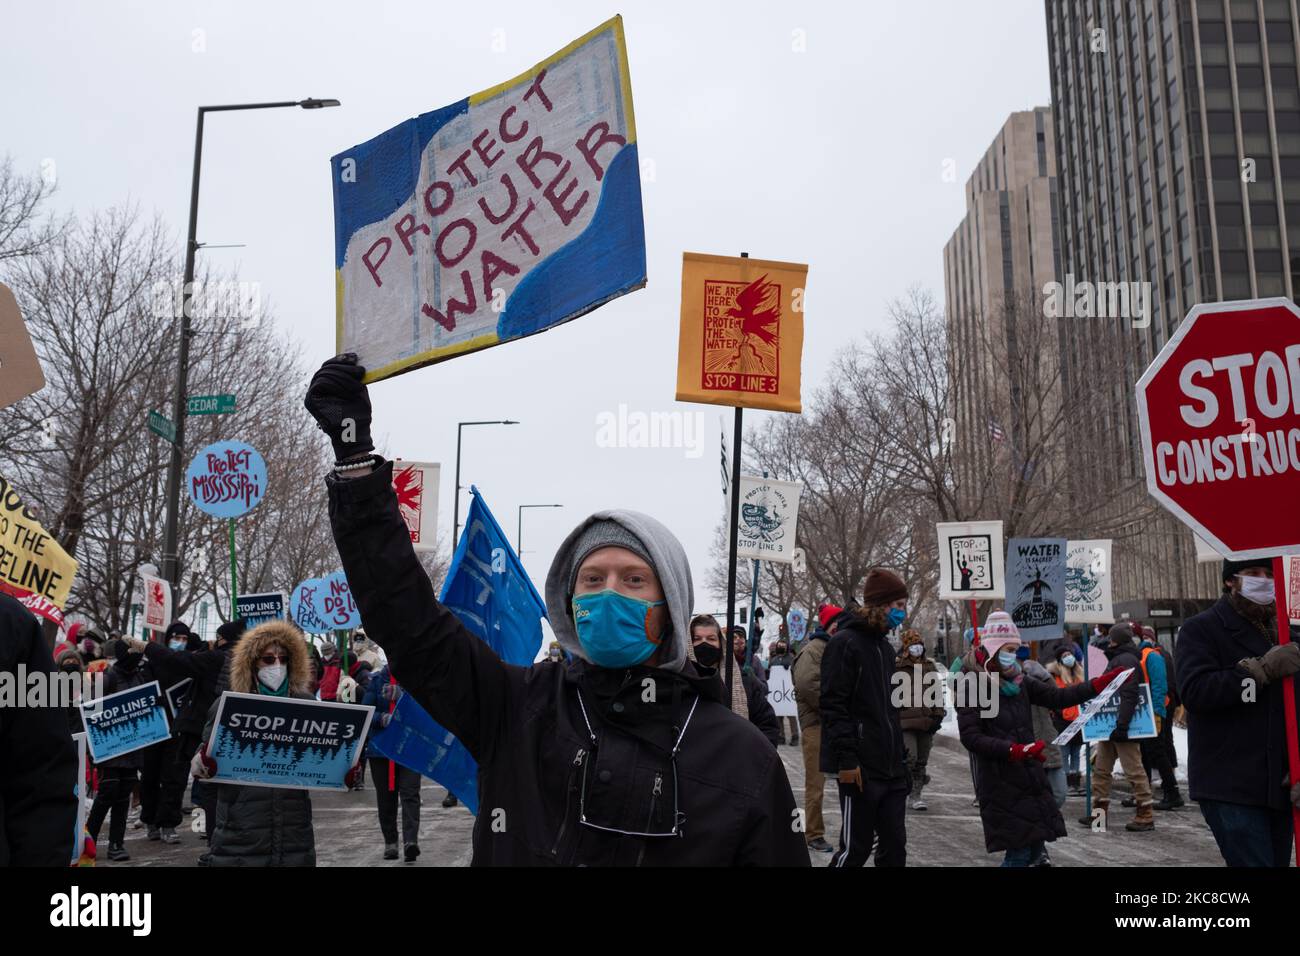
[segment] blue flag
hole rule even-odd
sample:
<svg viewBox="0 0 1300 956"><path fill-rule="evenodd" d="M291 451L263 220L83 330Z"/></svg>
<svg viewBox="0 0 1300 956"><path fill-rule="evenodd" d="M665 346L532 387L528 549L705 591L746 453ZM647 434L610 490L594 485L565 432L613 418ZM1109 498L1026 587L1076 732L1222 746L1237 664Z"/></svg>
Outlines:
<svg viewBox="0 0 1300 956"><path fill-rule="evenodd" d="M545 604L478 490L471 485L472 503L439 599L471 632L486 642L504 662L526 667L534 662L542 642L541 620L546 616ZM477 765L463 744L406 696L399 702L392 724L371 741L377 751L443 785L477 815Z"/></svg>

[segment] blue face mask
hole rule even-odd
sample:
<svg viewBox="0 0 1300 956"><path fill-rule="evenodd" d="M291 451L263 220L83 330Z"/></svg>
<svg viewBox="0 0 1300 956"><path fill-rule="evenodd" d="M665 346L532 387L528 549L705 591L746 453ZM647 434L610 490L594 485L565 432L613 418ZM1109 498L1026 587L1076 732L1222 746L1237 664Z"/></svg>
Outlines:
<svg viewBox="0 0 1300 956"><path fill-rule="evenodd" d="M652 602L631 597L608 589L595 593L573 596L572 605L575 626L581 646L592 663L605 668L622 668L640 664L650 657L659 645L651 636L648 629L651 608L666 604L663 600Z"/></svg>
<svg viewBox="0 0 1300 956"><path fill-rule="evenodd" d="M1003 651L999 651L997 657L999 665L1005 669L1014 667L1018 662L1015 652Z"/></svg>
<svg viewBox="0 0 1300 956"><path fill-rule="evenodd" d="M906 620L906 611L898 608L891 608L888 613L888 618L893 628L899 627Z"/></svg>

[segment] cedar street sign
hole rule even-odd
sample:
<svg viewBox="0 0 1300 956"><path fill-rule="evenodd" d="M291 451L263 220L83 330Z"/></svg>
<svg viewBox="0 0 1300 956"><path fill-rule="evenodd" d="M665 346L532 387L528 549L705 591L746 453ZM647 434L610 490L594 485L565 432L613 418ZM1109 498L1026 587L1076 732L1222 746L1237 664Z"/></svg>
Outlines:
<svg viewBox="0 0 1300 956"><path fill-rule="evenodd" d="M232 394L223 394L221 395L212 395L190 396L187 402L187 415L191 416L200 415L233 413L236 409L236 396Z"/></svg>
<svg viewBox="0 0 1300 956"><path fill-rule="evenodd" d="M157 412L151 410L148 415L148 427L150 431L172 444L176 444L176 426L169 419Z"/></svg>

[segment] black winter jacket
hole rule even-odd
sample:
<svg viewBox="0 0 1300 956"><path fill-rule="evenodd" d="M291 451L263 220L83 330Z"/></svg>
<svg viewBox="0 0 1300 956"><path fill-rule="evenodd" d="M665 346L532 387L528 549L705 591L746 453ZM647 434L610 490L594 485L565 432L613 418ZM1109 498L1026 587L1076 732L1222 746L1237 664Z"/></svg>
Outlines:
<svg viewBox="0 0 1300 956"><path fill-rule="evenodd" d="M428 577L415 556L391 484L391 462L356 480L327 478L334 538L369 637L385 648L393 675L431 716L458 737L478 763L479 814L473 831L473 865L811 865L802 835L793 826L795 802L779 756L752 724L737 717L722 702L723 685L713 670L703 674L688 660L680 674L644 667L616 670L546 661L526 667L508 665L435 599ZM669 833L676 811L681 836L638 836L634 833ZM675 762L669 755L679 741Z"/></svg>
<svg viewBox="0 0 1300 956"><path fill-rule="evenodd" d="M1011 744L1032 744L1035 740L1032 705L1056 710L1077 705L1097 695L1088 681L1062 689L1051 682L1024 677L1020 693L1013 696L997 695L995 716L983 718L979 707L962 707L957 709L960 740L977 759L977 792L987 851L991 852L1028 847L1038 841L1051 841L1068 834L1046 776L1044 763L1035 758L1014 762L1010 761Z"/></svg>
<svg viewBox="0 0 1300 956"><path fill-rule="evenodd" d="M773 708L768 700L769 687L752 674L742 674L742 682L746 695L750 722L776 747L781 737L781 729Z"/></svg>
<svg viewBox="0 0 1300 956"><path fill-rule="evenodd" d="M154 679L143 669L144 659L139 659L134 667L127 668L118 660L104 671L104 697L141 686ZM147 748L143 748L95 764L99 769L138 770L144 768L144 755Z"/></svg>
<svg viewBox="0 0 1300 956"><path fill-rule="evenodd" d="M310 794L307 790L222 783L209 785L216 788L217 796L215 819L210 842L211 866L274 867L315 867L316 861ZM203 730L203 741L210 741L217 708L215 700ZM295 699L313 699L309 694L291 693Z"/></svg>
<svg viewBox="0 0 1300 956"><path fill-rule="evenodd" d="M1266 636L1242 617L1225 596L1183 625L1177 646L1179 695L1187 712L1189 788L1192 800L1208 799L1285 811L1291 806L1283 782L1288 773L1283 681L1253 688L1253 696L1245 692L1248 673L1238 668L1237 662L1244 658L1262 656L1274 645ZM1291 627L1292 641L1300 641L1300 629Z"/></svg>
<svg viewBox="0 0 1300 956"><path fill-rule="evenodd" d="M897 781L910 786L898 712L891 702L892 679L895 669L895 653L884 633L860 617L854 616L841 625L827 644L822 658L820 707L823 730L821 742L820 767L824 773L833 774L860 766L864 780Z"/></svg>
<svg viewBox="0 0 1300 956"><path fill-rule="evenodd" d="M78 770L77 750L60 707L0 707L0 866L68 866L71 860L77 805L73 790ZM56 671L37 619L13 597L0 592L0 671L16 679L20 663L28 673Z"/></svg>
<svg viewBox="0 0 1300 956"><path fill-rule="evenodd" d="M173 651L162 643L152 642L146 646L145 655L162 679L164 689L187 677L192 678L193 683L185 694L173 729L178 733L200 737L210 711L218 696L218 682L224 667L228 649L224 647L215 650L187 651Z"/></svg>
<svg viewBox="0 0 1300 956"><path fill-rule="evenodd" d="M1140 660L1136 646L1129 644L1114 648L1108 647L1104 648L1111 670L1133 668L1133 672L1116 693L1119 701L1115 729L1127 732L1140 698L1140 686L1143 680Z"/></svg>

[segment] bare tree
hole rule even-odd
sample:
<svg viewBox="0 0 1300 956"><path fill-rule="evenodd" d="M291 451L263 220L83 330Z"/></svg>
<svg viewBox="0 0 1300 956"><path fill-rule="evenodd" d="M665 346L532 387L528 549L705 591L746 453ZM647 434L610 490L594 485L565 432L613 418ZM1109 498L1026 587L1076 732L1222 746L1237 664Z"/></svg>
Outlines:
<svg viewBox="0 0 1300 956"><path fill-rule="evenodd" d="M41 220L40 209L55 190L52 181L36 176L25 176L15 169L12 157L6 155L0 162L0 263L23 258L36 254L54 242L63 233L64 223L52 218Z"/></svg>

